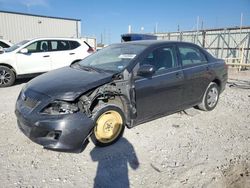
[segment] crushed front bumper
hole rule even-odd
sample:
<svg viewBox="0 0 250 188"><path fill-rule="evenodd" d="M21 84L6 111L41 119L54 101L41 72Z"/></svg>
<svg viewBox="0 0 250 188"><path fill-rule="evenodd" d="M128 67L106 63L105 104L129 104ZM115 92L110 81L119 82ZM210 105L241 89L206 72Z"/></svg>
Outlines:
<svg viewBox="0 0 250 188"><path fill-rule="evenodd" d="M24 100L19 96L16 104L16 108L15 113L17 117L17 122L18 126L23 133L34 142L39 144L43 146L44 148L57 151L72 152L77 153L83 151L88 143L88 138L94 126L92 119L88 118L84 113L78 112L73 114L59 115L46 115L39 113L39 105L42 105L42 101L33 109L26 106Z"/></svg>

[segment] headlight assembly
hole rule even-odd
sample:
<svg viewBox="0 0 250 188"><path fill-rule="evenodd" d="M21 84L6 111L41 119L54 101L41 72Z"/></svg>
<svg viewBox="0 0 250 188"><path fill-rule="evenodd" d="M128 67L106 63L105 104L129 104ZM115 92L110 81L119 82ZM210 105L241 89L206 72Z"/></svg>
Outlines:
<svg viewBox="0 0 250 188"><path fill-rule="evenodd" d="M79 111L79 109L77 105L77 104L67 102L63 101L56 101L52 103L51 103L46 107L42 110L42 113L52 115L69 114L75 113Z"/></svg>

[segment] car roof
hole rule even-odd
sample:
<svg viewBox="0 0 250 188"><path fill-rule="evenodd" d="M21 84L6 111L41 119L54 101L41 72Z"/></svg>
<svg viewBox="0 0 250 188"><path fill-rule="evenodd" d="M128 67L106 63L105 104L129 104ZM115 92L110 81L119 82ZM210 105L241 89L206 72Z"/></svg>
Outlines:
<svg viewBox="0 0 250 188"><path fill-rule="evenodd" d="M79 38L75 38L65 37L41 37L37 38L34 38L26 39L30 41L37 40L72 40L77 41L75 40L79 41L83 41Z"/></svg>
<svg viewBox="0 0 250 188"><path fill-rule="evenodd" d="M195 45L194 43L188 42L177 41L161 40L139 40L137 41L133 41L125 42L123 43L132 44L144 45L149 46L153 45L168 44L186 44Z"/></svg>

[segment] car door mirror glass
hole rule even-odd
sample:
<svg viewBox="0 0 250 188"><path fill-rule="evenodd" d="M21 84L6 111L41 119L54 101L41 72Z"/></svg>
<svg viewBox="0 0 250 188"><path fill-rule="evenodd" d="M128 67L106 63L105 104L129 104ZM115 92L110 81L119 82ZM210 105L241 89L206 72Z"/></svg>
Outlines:
<svg viewBox="0 0 250 188"><path fill-rule="evenodd" d="M25 54L29 53L28 52L28 49L26 48L24 48L20 50L20 53Z"/></svg>
<svg viewBox="0 0 250 188"><path fill-rule="evenodd" d="M140 65L139 71L138 69L137 75L142 76L150 76L154 74L155 72L155 67L152 65L146 64L141 66Z"/></svg>

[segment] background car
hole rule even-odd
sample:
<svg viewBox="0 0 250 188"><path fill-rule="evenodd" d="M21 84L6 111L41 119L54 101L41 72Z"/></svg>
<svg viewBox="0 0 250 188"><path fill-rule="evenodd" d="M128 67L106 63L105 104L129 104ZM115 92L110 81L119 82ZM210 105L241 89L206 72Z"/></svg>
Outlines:
<svg viewBox="0 0 250 188"><path fill-rule="evenodd" d="M0 47L4 48L8 48L13 45L12 43L7 40L1 39L0 40Z"/></svg>
<svg viewBox="0 0 250 188"><path fill-rule="evenodd" d="M6 40L2 39L0 39L0 54L3 53L5 48L8 48L13 45L12 43Z"/></svg>
<svg viewBox="0 0 250 188"><path fill-rule="evenodd" d="M215 58L199 46L190 43L163 41L140 41L138 42L129 42L111 45L82 60L68 67L61 68L42 75L30 81L22 90L17 100L16 107L16 113L19 129L32 140L48 149L63 151L82 151L88 142L89 136L96 146L107 146L113 144L122 136L125 126L131 128L139 124L195 106L206 111L213 110L217 105L220 93L225 89L227 78L227 67L224 61Z"/></svg>
<svg viewBox="0 0 250 188"><path fill-rule="evenodd" d="M91 54L94 50L88 43L79 39L67 38L36 38L38 39L26 40L20 42L5 50L5 53L0 55L0 87L10 86L14 83L16 78L24 77L28 77L32 76L65 66L67 66L82 59Z"/></svg>

